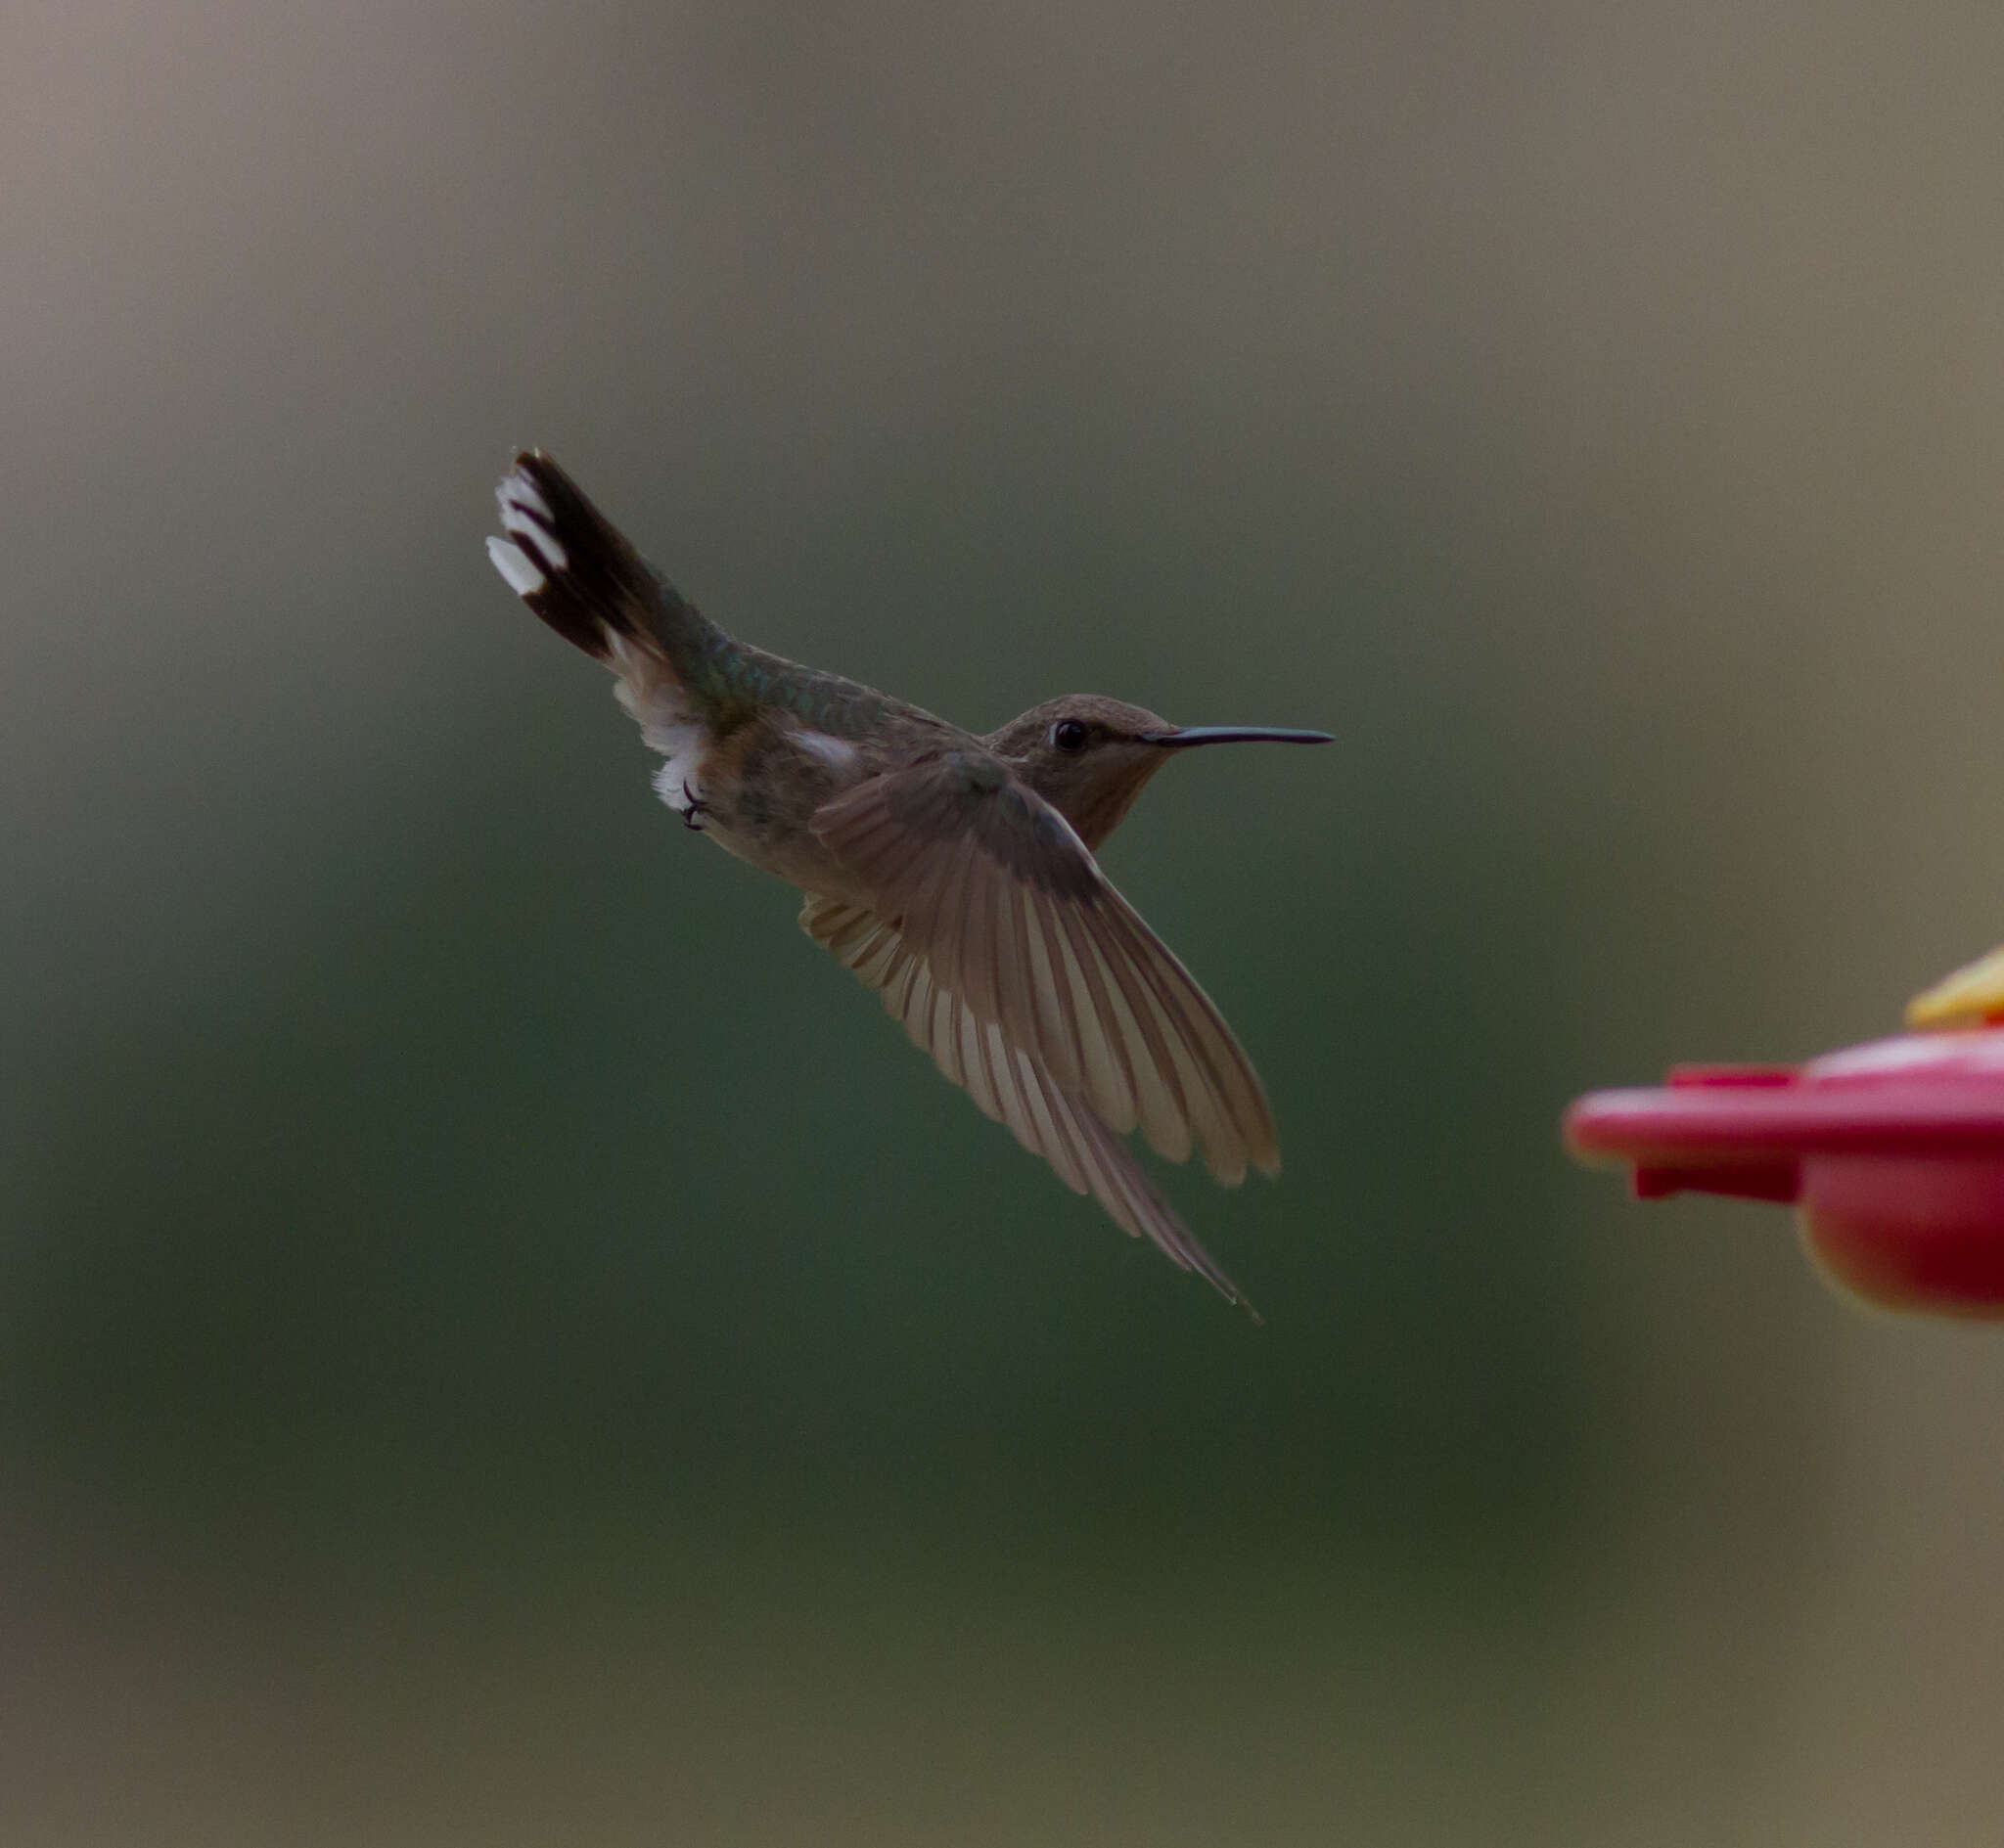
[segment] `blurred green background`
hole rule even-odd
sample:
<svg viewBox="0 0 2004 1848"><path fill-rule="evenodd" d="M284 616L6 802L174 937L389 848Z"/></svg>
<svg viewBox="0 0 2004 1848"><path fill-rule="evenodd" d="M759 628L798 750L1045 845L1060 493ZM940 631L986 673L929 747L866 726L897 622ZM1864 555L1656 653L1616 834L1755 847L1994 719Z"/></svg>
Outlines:
<svg viewBox="0 0 2004 1848"><path fill-rule="evenodd" d="M1905 995L2004 935L1998 784L2004 14L1979 5L1167 7L18 5L0 23L6 595L0 621L0 1834L11 1843L1973 1843L1993 1841L2004 1668L2004 1358L1989 1335L1865 1317L1812 1281L1779 1213L1710 1201L1642 1208L1558 1152L1565 1100L1688 1059L1787 1059L1892 1029ZM527 618L482 559L493 483L515 442L548 445L691 596L744 636L985 727L1059 690L1109 691L1189 721L1328 726L1338 744L1176 765L1112 843L1109 869L1220 1001L1268 1080L1289 1163L1278 1186L1167 1185L1270 1323L1256 1330L1070 1195L934 1073L794 923L794 897L683 835L602 675Z"/></svg>

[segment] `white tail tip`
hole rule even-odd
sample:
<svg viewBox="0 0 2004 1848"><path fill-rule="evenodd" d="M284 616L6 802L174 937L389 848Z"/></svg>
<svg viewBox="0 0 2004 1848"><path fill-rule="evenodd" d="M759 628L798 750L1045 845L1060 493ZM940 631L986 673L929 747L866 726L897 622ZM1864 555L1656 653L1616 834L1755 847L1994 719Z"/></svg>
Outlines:
<svg viewBox="0 0 2004 1848"><path fill-rule="evenodd" d="M526 597L543 589L548 579L521 547L510 541L490 536L485 543L490 560L499 573L517 595Z"/></svg>

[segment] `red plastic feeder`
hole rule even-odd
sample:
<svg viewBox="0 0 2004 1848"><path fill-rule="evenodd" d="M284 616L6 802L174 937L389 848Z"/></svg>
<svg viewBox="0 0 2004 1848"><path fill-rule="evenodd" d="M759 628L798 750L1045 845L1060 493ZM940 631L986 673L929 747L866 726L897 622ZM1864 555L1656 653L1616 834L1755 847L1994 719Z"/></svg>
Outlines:
<svg viewBox="0 0 2004 1848"><path fill-rule="evenodd" d="M1906 1036L1859 1046L1792 1066L1683 1066L1669 1072L1665 1089L1597 1092L1576 1100L1564 1118L1567 1144L1583 1160L1630 1163L1639 1198L1695 1191L1799 1205L1806 1245L1834 1282L1884 1307L1968 1317L2004 1317L2004 1028Z"/></svg>

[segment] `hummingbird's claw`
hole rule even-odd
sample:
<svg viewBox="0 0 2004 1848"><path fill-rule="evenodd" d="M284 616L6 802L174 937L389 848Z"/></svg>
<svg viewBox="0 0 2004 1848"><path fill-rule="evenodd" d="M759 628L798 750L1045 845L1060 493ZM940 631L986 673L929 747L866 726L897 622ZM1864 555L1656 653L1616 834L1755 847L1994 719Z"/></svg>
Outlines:
<svg viewBox="0 0 2004 1848"><path fill-rule="evenodd" d="M685 779L682 790L686 805L681 816L685 827L692 832L705 832L702 817L708 812L708 805L697 798Z"/></svg>

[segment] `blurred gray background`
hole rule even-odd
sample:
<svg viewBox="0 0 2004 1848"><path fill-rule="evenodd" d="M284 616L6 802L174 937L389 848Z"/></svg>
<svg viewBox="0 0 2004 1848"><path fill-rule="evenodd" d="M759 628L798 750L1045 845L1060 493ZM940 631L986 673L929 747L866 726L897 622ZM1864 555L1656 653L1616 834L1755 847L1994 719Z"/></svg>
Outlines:
<svg viewBox="0 0 2004 1848"><path fill-rule="evenodd" d="M2004 1679L2004 1353L1989 1334L1867 1317L1813 1281L1781 1213L1710 1201L1641 1207L1557 1149L1565 1100L1688 1059L1789 1059L1893 1029L1905 995L2001 937L2004 16L1989 5L1062 6L16 5L0 26L0 337L6 363L0 796L0 1831L10 1843L1991 1843ZM516 442L548 445L688 593L738 633L985 727L1058 690L1116 692L1185 720L1328 726L1324 751L1218 754L1169 770L1110 848L1109 868L1239 1026L1276 1100L1288 1171L1231 1195L1175 1171L1174 1197L1270 1319L1256 1330L1070 1195L942 1082L794 923L794 897L682 834L603 675L533 623L485 565L492 485Z"/></svg>

